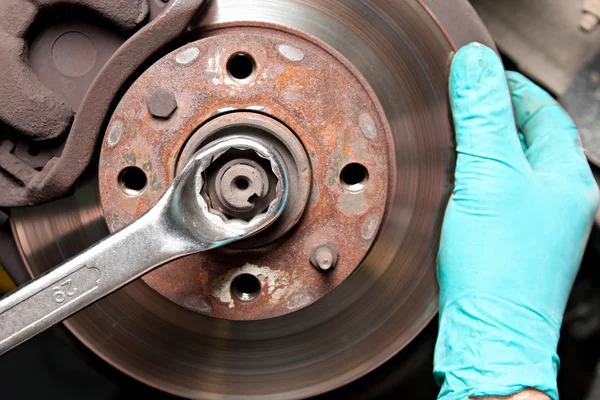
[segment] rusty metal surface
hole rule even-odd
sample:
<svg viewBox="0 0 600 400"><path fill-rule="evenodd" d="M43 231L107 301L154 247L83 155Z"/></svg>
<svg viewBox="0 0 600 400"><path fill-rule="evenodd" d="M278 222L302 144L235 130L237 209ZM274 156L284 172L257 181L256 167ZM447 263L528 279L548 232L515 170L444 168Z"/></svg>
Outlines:
<svg viewBox="0 0 600 400"><path fill-rule="evenodd" d="M299 223L286 238L265 248L247 250L234 249L194 255L175 261L144 277L146 283L169 299L191 310L214 317L238 320L273 318L296 311L313 303L333 290L349 276L364 258L375 238L379 223L383 218L390 182L394 181L392 141L388 125L357 73L334 55L311 42L292 34L265 28L228 28L213 32L211 36L183 47L166 56L151 67L132 85L115 110L108 127L100 158L99 183L102 206L110 229L115 230L131 222L154 204L174 178L180 153L193 132L207 121L227 112L225 120L236 125L236 110L261 112L257 117L269 124L266 114L283 123L295 133L309 157L311 168L304 167L298 178L312 184L311 197ZM166 89L177 98L178 109L167 119L151 118L145 99L158 87ZM251 302L238 301L231 294L232 279L243 273L255 274L262 283L261 295ZM138 196L128 196L117 183L120 172L131 165L141 168L148 176L149 188ZM311 266L310 255L314 246L325 241L342 250L335 269L325 274ZM341 169L351 163L360 163L368 169L370 178L362 191L348 191L340 181ZM226 62L237 53L250 54L257 68L252 78L241 82L229 76ZM221 118L216 118L222 127L228 126ZM300 215L305 207L300 203Z"/></svg>
<svg viewBox="0 0 600 400"><path fill-rule="evenodd" d="M0 185L7 190L0 191L0 206L18 206L35 204L56 198L68 191L91 161L101 131L108 113L117 93L122 89L126 82L143 64L146 60L184 32L193 16L200 10L204 0L174 0L168 9L134 35L114 54L95 79L78 110L61 156L51 159L40 172L36 170L7 153L0 154L0 165L11 177L0 174ZM97 9L118 16L131 6L125 7L122 0L117 3L116 10L109 7L110 2L99 0L88 0ZM53 97L40 83L36 89L41 103L50 104ZM3 100L8 103L0 108L6 111L15 108L9 104L23 104L8 93L0 93ZM63 132L70 122L71 112L64 111L59 119L62 125L56 131L54 137ZM8 53L24 59L25 44L21 39ZM6 2L2 2L3 6L0 13L8 18L12 15L19 15L15 5L4 6ZM34 8L23 6L31 14L16 32L24 31L35 18ZM12 113L21 121L39 121L26 117L18 109ZM69 110L64 104L58 103L50 107L55 117L59 108ZM44 130L46 125L52 126L52 121L49 117L37 130ZM19 93L29 93L20 83L17 87ZM147 2L141 1L145 6L143 17L148 13ZM42 3L51 5L59 1L44 1ZM131 23L123 13L122 21ZM66 64L66 73L74 73ZM5 123L9 117L0 115ZM86 2L73 0L72 2L82 4ZM35 115L37 109L29 107ZM30 80L39 81L28 76ZM136 21L140 22L139 14Z"/></svg>
<svg viewBox="0 0 600 400"><path fill-rule="evenodd" d="M407 345L436 313L438 295L435 276L435 256L439 229L449 187L453 162L451 122L447 102L447 75L448 59L455 48L431 15L437 15L436 9L424 10L418 2L390 0L373 1L343 0L269 0L269 8L254 0L213 0L201 25L192 26L189 35L201 37L205 30L218 26L281 25L316 37L339 51L363 76L380 102L392 129L397 172L396 189L390 196L391 202L373 247L363 262L336 290L310 306L279 318L257 321L227 321L208 317L176 305L139 280L67 321L66 326L86 345L110 364L145 383L177 395L192 398L273 399L306 398L346 384L371 371ZM36 207L14 213L14 229L31 272L38 274L100 238L106 232L93 180L88 182L92 190L80 190L67 203ZM447 0L457 12L471 9L465 0ZM455 20L468 31L475 19L471 17Z"/></svg>

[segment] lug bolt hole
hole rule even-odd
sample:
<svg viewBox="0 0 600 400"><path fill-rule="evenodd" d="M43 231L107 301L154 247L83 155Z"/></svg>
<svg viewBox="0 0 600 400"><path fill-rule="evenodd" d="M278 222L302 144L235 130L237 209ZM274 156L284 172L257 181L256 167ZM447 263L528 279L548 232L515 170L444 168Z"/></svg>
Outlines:
<svg viewBox="0 0 600 400"><path fill-rule="evenodd" d="M352 163L345 166L342 170L340 175L340 179L345 188L350 191L358 191L362 190L365 186L369 176L368 171L365 166L359 163Z"/></svg>
<svg viewBox="0 0 600 400"><path fill-rule="evenodd" d="M237 80L244 80L249 78L254 72L256 65L254 60L249 54L243 53L237 53L232 56L229 60L227 64L227 71L231 77Z"/></svg>
<svg viewBox="0 0 600 400"><path fill-rule="evenodd" d="M130 166L123 169L120 173L118 179L119 184L125 193L130 196L135 196L140 195L145 188L147 184L147 177L143 170L139 168L134 166Z"/></svg>
<svg viewBox="0 0 600 400"><path fill-rule="evenodd" d="M231 291L234 297L241 301L245 301L246 302L251 301L258 297L260 293L261 289L261 283L259 279L255 276L247 273L243 273L235 277L231 285Z"/></svg>

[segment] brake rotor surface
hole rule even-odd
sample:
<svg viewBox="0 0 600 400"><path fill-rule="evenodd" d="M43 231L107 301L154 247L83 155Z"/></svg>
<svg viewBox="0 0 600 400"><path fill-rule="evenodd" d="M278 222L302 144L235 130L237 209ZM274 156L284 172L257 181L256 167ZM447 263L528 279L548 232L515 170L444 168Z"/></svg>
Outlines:
<svg viewBox="0 0 600 400"><path fill-rule="evenodd" d="M455 49L453 29L443 29L438 21L449 21L417 1L369 1L273 0L265 3L252 0L214 0L198 26L190 27L190 42L212 34L215 29L241 27L291 31L342 56L359 73L377 99L393 140L391 159L395 159L394 181L389 183L387 205L370 251L358 266L338 287L311 305L276 318L248 321L217 319L178 305L139 280L79 313L64 323L73 334L103 359L128 374L152 386L177 395L194 398L303 398L332 390L362 376L390 358L412 340L436 313L438 293L435 276L435 258L440 225L448 193L453 161L452 132L447 101L447 76L450 56ZM43 206L13 210L13 230L31 274L37 275L109 234L100 205L98 183L93 173L72 196ZM461 43L486 35L465 1L430 1L433 10L456 10L452 23L463 24Z"/></svg>

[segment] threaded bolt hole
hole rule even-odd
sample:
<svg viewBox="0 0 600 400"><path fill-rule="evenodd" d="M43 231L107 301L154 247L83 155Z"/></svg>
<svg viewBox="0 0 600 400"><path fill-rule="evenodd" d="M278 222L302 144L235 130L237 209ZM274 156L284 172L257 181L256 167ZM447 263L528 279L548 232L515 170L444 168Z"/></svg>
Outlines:
<svg viewBox="0 0 600 400"><path fill-rule="evenodd" d="M249 54L243 53L237 53L232 56L229 60L227 64L227 71L231 77L237 80L245 80L251 77L254 72L256 65L254 60Z"/></svg>
<svg viewBox="0 0 600 400"><path fill-rule="evenodd" d="M147 177L144 171L136 166L130 166L123 169L120 173L118 179L119 184L124 192L126 194L130 196L137 196L141 194L145 188L147 184Z"/></svg>
<svg viewBox="0 0 600 400"><path fill-rule="evenodd" d="M244 273L235 277L232 282L231 287L231 291L234 297L241 301L245 301L246 302L251 301L258 297L261 291L261 282L255 275Z"/></svg>
<svg viewBox="0 0 600 400"><path fill-rule="evenodd" d="M343 185L347 190L352 191L358 191L363 190L367 182L369 176L367 168L363 165L359 163L350 163L343 168L340 175L340 179Z"/></svg>

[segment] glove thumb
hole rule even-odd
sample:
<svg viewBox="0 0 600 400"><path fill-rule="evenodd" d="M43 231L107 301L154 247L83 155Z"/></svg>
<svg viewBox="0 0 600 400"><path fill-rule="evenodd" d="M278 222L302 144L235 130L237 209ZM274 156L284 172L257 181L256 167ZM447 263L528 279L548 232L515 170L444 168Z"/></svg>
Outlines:
<svg viewBox="0 0 600 400"><path fill-rule="evenodd" d="M497 182L506 177L506 171L526 167L527 162L518 136L510 93L504 68L499 58L493 50L478 43L472 43L460 49L453 59L450 78L450 100L454 118L458 157L457 161L456 184L469 183L472 179Z"/></svg>

